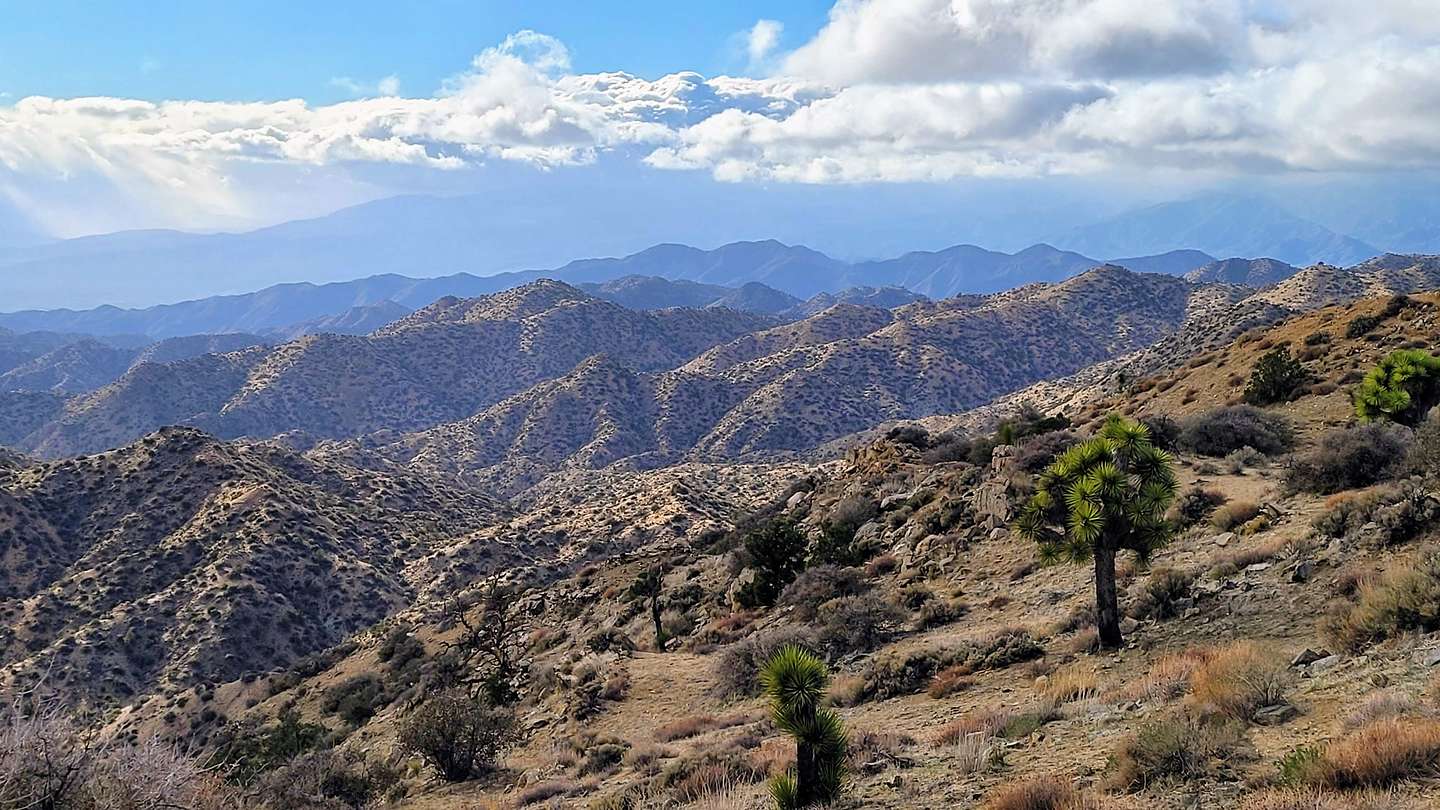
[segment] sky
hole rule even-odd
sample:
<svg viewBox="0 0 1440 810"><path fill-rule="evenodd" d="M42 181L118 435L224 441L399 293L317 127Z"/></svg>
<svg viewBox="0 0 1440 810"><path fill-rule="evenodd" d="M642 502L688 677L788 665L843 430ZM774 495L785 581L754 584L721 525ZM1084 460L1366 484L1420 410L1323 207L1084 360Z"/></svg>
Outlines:
<svg viewBox="0 0 1440 810"><path fill-rule="evenodd" d="M1078 179L1101 188L1163 188L1167 194L1241 181L1281 185L1316 178L1410 176L1440 168L1440 27L1433 0L907 0L680 2L313 2L301 3L8 3L0 39L0 234L7 216L48 235L71 236L135 228L237 230L318 214L367 200L416 191L481 192L498 165L551 181L593 166L628 174L683 173L702 186L819 187L854 196L876 186L972 187L978 183L1018 183L1037 195Z"/></svg>

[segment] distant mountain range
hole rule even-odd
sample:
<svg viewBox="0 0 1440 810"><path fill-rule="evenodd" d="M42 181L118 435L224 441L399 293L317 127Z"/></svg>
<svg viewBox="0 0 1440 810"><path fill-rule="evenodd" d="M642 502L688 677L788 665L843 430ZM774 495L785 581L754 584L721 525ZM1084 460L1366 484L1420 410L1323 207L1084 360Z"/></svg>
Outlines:
<svg viewBox="0 0 1440 810"><path fill-rule="evenodd" d="M560 217L555 201L517 184L504 195L403 196L357 205L318 218L289 222L244 233L201 234L158 230L125 232L38 243L30 226L0 210L0 305L8 309L147 305L154 302L205 298L303 280L319 284L371 276L469 273L480 277L519 271L504 287L548 275L573 283L606 281L631 273L733 286L755 280L801 298L854 286L901 286L934 298L962 292L990 292L1028 282L1059 280L1105 261L1194 249L1215 258L1270 256L1298 266L1320 260L1349 265L1382 252L1376 247L1303 218L1268 200L1240 195L1212 195L1111 215L1112 206L1094 207L1108 218L1072 228L1085 216L1045 217L1020 230L1060 251L1037 246L1009 255L966 246L919 253L883 261L841 261L799 246L783 254L743 241L710 251L666 245L618 259L572 262L570 276L553 276L565 256L626 255L648 242L669 238L710 244L758 233L789 235L786 241L841 245L850 257L865 240L819 236L858 216L854 211L831 212L814 204L768 220L759 212L742 212L726 238L686 221L700 219L682 209L650 217L631 216L617 229L613 213ZM934 244L948 217L968 219L950 230L973 241L984 238L964 210L935 210L921 230L930 235L913 243ZM827 218L827 226L797 227L807 213ZM872 238L874 246L896 244L894 232ZM1025 244L997 231L996 244ZM452 291L477 296L503 287ZM1047 236L1044 222L1066 222ZM611 264L629 261L620 273ZM356 300L346 307L375 302Z"/></svg>
<svg viewBox="0 0 1440 810"><path fill-rule="evenodd" d="M139 309L105 306L84 310L32 310L0 314L0 326L19 332L44 330L95 335L143 335L153 339L190 335L238 332L283 339L321 332L363 334L445 296L471 297L495 293L543 278L560 280L630 308L651 309L679 306L725 306L742 311L802 317L829 304L805 305L806 300L857 301L884 289L883 299L903 303L918 297L943 298L959 294L983 294L1039 282L1057 282L1104 263L1086 256L1039 244L1011 255L966 244L932 252L914 252L892 259L849 263L801 246L772 241L732 243L709 251L682 245L658 245L625 257L576 260L556 269L478 276L463 273L424 280L391 274L319 285L307 283L275 285L253 293L212 297ZM1216 260L1200 251L1184 250L1122 260L1123 266L1139 271L1179 275Z"/></svg>

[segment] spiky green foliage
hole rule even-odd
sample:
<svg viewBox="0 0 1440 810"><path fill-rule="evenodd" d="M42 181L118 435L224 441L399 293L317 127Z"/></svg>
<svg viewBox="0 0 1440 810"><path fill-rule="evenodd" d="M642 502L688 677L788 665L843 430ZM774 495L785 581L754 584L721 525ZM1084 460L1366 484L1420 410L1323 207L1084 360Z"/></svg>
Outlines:
<svg viewBox="0 0 1440 810"><path fill-rule="evenodd" d="M1098 626L1103 644L1119 645L1118 607L1114 581L1114 559L1118 550L1130 550L1143 560L1167 541L1174 531L1164 514L1178 491L1171 455L1153 446L1145 425L1112 414L1095 437L1064 452L1038 477L1035 492L1022 509L1014 525L1020 535L1037 542L1043 562L1095 560Z"/></svg>
<svg viewBox="0 0 1440 810"><path fill-rule="evenodd" d="M818 657L796 646L788 645L778 651L766 663L760 674L761 684L770 702L772 719L776 727L795 738L797 758L794 776L771 781L772 797L780 810L820 803L830 804L839 797L845 774L847 735L842 719L834 710L820 706L830 679L828 668Z"/></svg>
<svg viewBox="0 0 1440 810"><path fill-rule="evenodd" d="M1394 352L1384 358L1367 374L1354 393L1353 400L1357 415L1363 421L1382 419L1412 426L1416 425L1440 399L1440 357L1421 350L1403 349Z"/></svg>
<svg viewBox="0 0 1440 810"><path fill-rule="evenodd" d="M1269 351L1257 361L1243 395L1246 403L1259 406L1294 400L1314 377L1290 352L1288 348L1282 346Z"/></svg>

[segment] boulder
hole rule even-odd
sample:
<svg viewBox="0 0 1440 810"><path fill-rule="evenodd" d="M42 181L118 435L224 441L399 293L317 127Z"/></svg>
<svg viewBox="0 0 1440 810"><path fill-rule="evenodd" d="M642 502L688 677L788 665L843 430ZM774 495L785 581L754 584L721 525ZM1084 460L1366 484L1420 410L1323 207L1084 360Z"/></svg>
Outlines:
<svg viewBox="0 0 1440 810"><path fill-rule="evenodd" d="M1304 667L1324 658L1330 657L1331 653L1326 650L1317 651L1307 648L1292 659L1291 663L1291 667Z"/></svg>
<svg viewBox="0 0 1440 810"><path fill-rule="evenodd" d="M1267 726L1273 726L1280 725L1292 719L1298 715L1298 709L1291 704L1275 704L1258 709L1252 716L1252 720L1258 725Z"/></svg>

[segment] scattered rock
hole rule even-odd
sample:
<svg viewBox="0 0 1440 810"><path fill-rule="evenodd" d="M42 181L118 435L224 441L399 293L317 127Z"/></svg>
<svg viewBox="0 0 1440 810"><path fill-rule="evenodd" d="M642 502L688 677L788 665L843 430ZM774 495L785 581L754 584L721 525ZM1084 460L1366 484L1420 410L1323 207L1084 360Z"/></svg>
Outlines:
<svg viewBox="0 0 1440 810"><path fill-rule="evenodd" d="M1330 655L1312 662L1308 667L1308 672L1312 675L1321 674L1334 668L1342 661L1339 655Z"/></svg>
<svg viewBox="0 0 1440 810"><path fill-rule="evenodd" d="M1224 532L1212 538L1212 542L1217 546L1223 548L1227 546L1236 539L1236 535L1232 532Z"/></svg>
<svg viewBox="0 0 1440 810"><path fill-rule="evenodd" d="M1331 656L1332 654L1326 650L1317 651L1307 648L1292 659L1291 664L1292 667L1305 667L1317 661Z"/></svg>
<svg viewBox="0 0 1440 810"><path fill-rule="evenodd" d="M1252 719L1257 725L1270 726L1280 725L1292 719L1298 715L1298 709L1289 704L1277 704L1260 708L1253 714Z"/></svg>
<svg viewBox="0 0 1440 810"><path fill-rule="evenodd" d="M885 497L880 503L880 507L882 511L888 511L897 508L907 502L912 495L909 493L897 493Z"/></svg>
<svg viewBox="0 0 1440 810"><path fill-rule="evenodd" d="M1122 619L1119 626L1122 634L1128 635L1135 632L1139 629L1139 622L1133 618L1127 617Z"/></svg>
<svg viewBox="0 0 1440 810"><path fill-rule="evenodd" d="M1430 667L1440 665L1440 648L1420 652L1417 656L1418 662L1423 666Z"/></svg>
<svg viewBox="0 0 1440 810"><path fill-rule="evenodd" d="M1289 569L1290 581L1300 583L1307 582L1313 574L1314 568L1314 563L1308 560L1304 560L1296 563Z"/></svg>
<svg viewBox="0 0 1440 810"><path fill-rule="evenodd" d="M1269 569L1273 564L1266 562L1256 563L1247 566L1244 570L1248 573L1262 572Z"/></svg>

